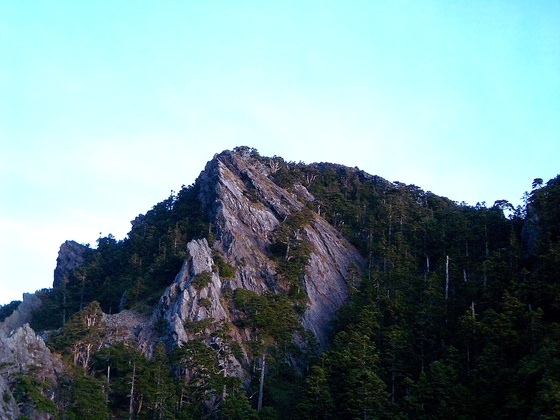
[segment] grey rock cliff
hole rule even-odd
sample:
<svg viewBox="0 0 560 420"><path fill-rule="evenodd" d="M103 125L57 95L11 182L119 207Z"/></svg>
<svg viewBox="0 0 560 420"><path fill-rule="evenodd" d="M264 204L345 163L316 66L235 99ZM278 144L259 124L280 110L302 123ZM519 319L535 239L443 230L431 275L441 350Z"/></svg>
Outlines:
<svg viewBox="0 0 560 420"><path fill-rule="evenodd" d="M174 341L179 344L189 340L189 333L185 328L185 322L212 319L216 321L232 321L232 315L222 303L223 293L228 290L242 288L261 294L268 292L284 292L284 286L278 279L275 263L270 259L269 251L274 231L287 217L303 210L307 201L313 201L313 196L299 183L290 191L280 187L271 180L271 167L247 152L229 151L220 154L207 164L197 181L201 190L201 198L213 222L213 232L216 238L210 248L206 240L193 241L188 244L189 257L174 282L166 291L160 302L158 316L167 318L173 332ZM312 213L311 221L303 228L312 248L304 279L304 285L308 298L307 309L302 319L304 327L313 332L322 346L326 344L330 323L336 310L346 301L349 289L358 279L363 260L357 251L339 232L316 213ZM217 252L236 269L235 277L223 280L218 273L213 271L213 252ZM208 285L197 291L191 282L203 271L209 272L212 278ZM236 341L243 341L247 332L238 329L233 334Z"/></svg>
<svg viewBox="0 0 560 420"><path fill-rule="evenodd" d="M45 419L51 417L45 414L37 413L21 413L12 393L12 384L17 375L32 376L41 381L51 385L54 391L56 384L56 374L62 371L62 362L50 352L42 339L30 328L28 324L24 324L16 329L6 333L6 328L0 328L0 391L2 395L2 400L0 404L0 419L15 419L25 414L26 418Z"/></svg>
<svg viewBox="0 0 560 420"><path fill-rule="evenodd" d="M34 294L24 293L23 296L23 301L19 304L17 309L8 317L4 321L0 323L0 329L7 333L8 333L32 321L32 312L40 307L42 303L40 299Z"/></svg>
<svg viewBox="0 0 560 420"><path fill-rule="evenodd" d="M220 300L222 283L217 273L212 272L213 261L212 252L208 245L206 239L191 241L188 245L189 257L176 277L172 286L167 289L160 301L159 312L169 323L172 331L174 341L180 344L189 341L193 336L183 327L186 321L196 322L211 318L215 321L222 321L227 319L228 315ZM205 272L210 276L210 281L205 287L198 289L192 284L195 278Z"/></svg>
<svg viewBox="0 0 560 420"><path fill-rule="evenodd" d="M57 264L54 273L53 288L61 287L64 279L69 277L73 270L82 264L84 261L88 248L74 241L65 241L60 247L57 260Z"/></svg>
<svg viewBox="0 0 560 420"><path fill-rule="evenodd" d="M540 217L534 205L530 203L527 207L527 215L522 228L521 237L523 241L526 251L527 255L536 255L537 249L538 241L541 235Z"/></svg>
<svg viewBox="0 0 560 420"><path fill-rule="evenodd" d="M307 235L313 245L313 251L305 275L305 281L306 291L309 298L308 308L304 316L304 327L313 332L318 339L320 344L324 346L328 337L329 323L333 320L336 310L342 306L346 301L349 289L358 285L360 274L360 270L363 265L362 259L354 247L349 244L333 227L321 218L315 217L312 228L306 229Z"/></svg>

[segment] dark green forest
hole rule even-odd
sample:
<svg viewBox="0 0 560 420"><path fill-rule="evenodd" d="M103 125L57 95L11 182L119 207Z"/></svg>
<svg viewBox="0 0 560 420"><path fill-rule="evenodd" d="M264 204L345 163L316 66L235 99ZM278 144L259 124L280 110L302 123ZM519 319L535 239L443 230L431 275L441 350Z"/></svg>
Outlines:
<svg viewBox="0 0 560 420"><path fill-rule="evenodd" d="M279 169L269 176L280 186L289 190L296 184L303 184L315 198L302 214L285 222L292 230L308 223L310 214L317 213L342 232L358 249L366 262L360 282L352 289L349 303L339 310L328 349L320 353L311 345L302 348L293 343L294 334L305 336L298 321L305 308L305 296L295 293L260 296L240 289L229 297L240 318L236 322L260 330L264 340L246 351L253 356L252 376L247 382L225 376L213 350L201 340L193 340L180 348L170 348L162 339L150 361L127 343L93 350L105 330L99 316L128 308L149 315L165 288L172 283L186 255L186 242L199 237L214 241L213 225L202 204L198 185L184 186L135 221L129 235L121 241L110 236L99 238L96 249L89 248L86 260L59 288L38 291L44 306L35 314L32 327L37 331L51 330L48 346L66 359L69 368L58 389L56 408L39 396L21 391L21 402L65 418L88 419L115 418L324 419L439 419L560 418L560 176L547 182L536 178L517 209L503 199L491 205L457 203L411 185L390 182L357 169L331 164L307 164L262 157L253 149L252 156ZM303 241L290 264L282 260L287 240L281 227L269 256L278 263L279 275L296 285L301 279L310 250ZM217 257L221 272L233 274L236 270ZM17 389L33 388L28 379L20 378ZM240 343L230 343L232 353L241 359ZM266 377L260 373L266 360ZM259 403L259 385L264 387Z"/></svg>

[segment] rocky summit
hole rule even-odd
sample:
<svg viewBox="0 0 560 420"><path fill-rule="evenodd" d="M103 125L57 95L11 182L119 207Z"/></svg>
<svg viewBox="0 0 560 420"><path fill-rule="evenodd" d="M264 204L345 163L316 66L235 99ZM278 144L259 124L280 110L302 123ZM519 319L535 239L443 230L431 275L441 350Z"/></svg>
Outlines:
<svg viewBox="0 0 560 420"><path fill-rule="evenodd" d="M275 167L273 161L267 163L253 157L247 149L240 152L224 152L209 162L197 181L201 189L201 199L212 220L214 237L211 247L205 239L192 241L187 244L188 256L183 267L172 285L165 292L156 311L170 323L177 344L188 341L188 334L184 328L185 321L199 321L207 319L231 324L235 317L223 302L224 294L241 288L261 295L267 293L287 293L289 284L278 275L277 263L270 258L270 249L275 240L275 233L289 218L301 214L314 199L302 184L297 184L289 191L280 187L271 180ZM304 315L301 320L303 327L313 333L321 345L326 345L329 327L335 312L347 300L349 287L357 282L364 262L357 250L332 226L316 213L309 210L309 217L299 229L288 234L305 239L309 248L309 255L301 281L301 287L307 298ZM213 258L216 254L236 269L235 274L224 278L219 271L211 269L217 265ZM205 287L196 288L192 281L203 272L211 273L211 279ZM240 342L245 334L234 327L233 334ZM208 300L211 304L199 304Z"/></svg>

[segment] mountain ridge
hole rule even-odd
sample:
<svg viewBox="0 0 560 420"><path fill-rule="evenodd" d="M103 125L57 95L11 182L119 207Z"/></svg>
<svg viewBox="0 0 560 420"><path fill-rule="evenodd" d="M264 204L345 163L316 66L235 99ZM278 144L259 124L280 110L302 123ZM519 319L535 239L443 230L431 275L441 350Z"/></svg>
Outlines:
<svg viewBox="0 0 560 420"><path fill-rule="evenodd" d="M150 416L227 418L233 403L249 419L264 405L287 418L338 418L442 415L441 407L426 392L438 389L451 412L470 418L488 408L495 416L504 411L505 397L493 393L487 363L494 363L493 348L501 345L510 363L527 369L543 358L539 353L548 349L558 312L554 302L554 251L559 232L557 216L558 179L534 186L526 208L510 209L510 218L503 216L508 203L498 201L493 207L460 205L412 185L393 183L355 168L325 163L309 164L286 162L280 157L261 157L255 149L241 147L214 155L192 186L184 187L133 221L126 239L99 238L97 250L68 241L61 246L52 289L37 292L17 314L0 326L27 339L35 334L26 323L43 332L37 342L46 341L55 375L42 382L41 393L24 400L20 391L30 384L7 369L0 370L5 395L4 416L11 419L22 413L50 418L49 411L65 408L81 415L79 388L91 384L96 390L98 408L122 417L129 415ZM543 382L530 394L502 381L512 399L544 398L552 376L540 372ZM527 320L532 320L532 347L512 338ZM158 382L158 392L140 380L134 392L129 390L136 376ZM74 384L75 394L63 394L63 381ZM482 391L489 396L479 405L472 397ZM462 399L453 399L454 392L467 395ZM366 389L377 396L371 398L361 392ZM24 370L38 381L27 364ZM510 338L500 338L506 329Z"/></svg>

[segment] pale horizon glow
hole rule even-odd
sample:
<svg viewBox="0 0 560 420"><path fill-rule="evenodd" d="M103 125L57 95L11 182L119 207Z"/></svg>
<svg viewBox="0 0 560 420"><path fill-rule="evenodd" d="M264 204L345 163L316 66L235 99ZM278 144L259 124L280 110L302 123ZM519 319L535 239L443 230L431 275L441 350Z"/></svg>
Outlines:
<svg viewBox="0 0 560 420"><path fill-rule="evenodd" d="M330 162L355 167L388 180L404 182L469 205L505 199L517 206L535 178L551 179L560 173L560 1L348 1L253 1L87 2L39 1L0 2L0 305L21 298L23 293L51 287L59 245L68 239L94 246L99 234L124 239L134 218L185 185L192 184L213 154L242 145L256 148L263 156L280 156L289 161Z"/></svg>

